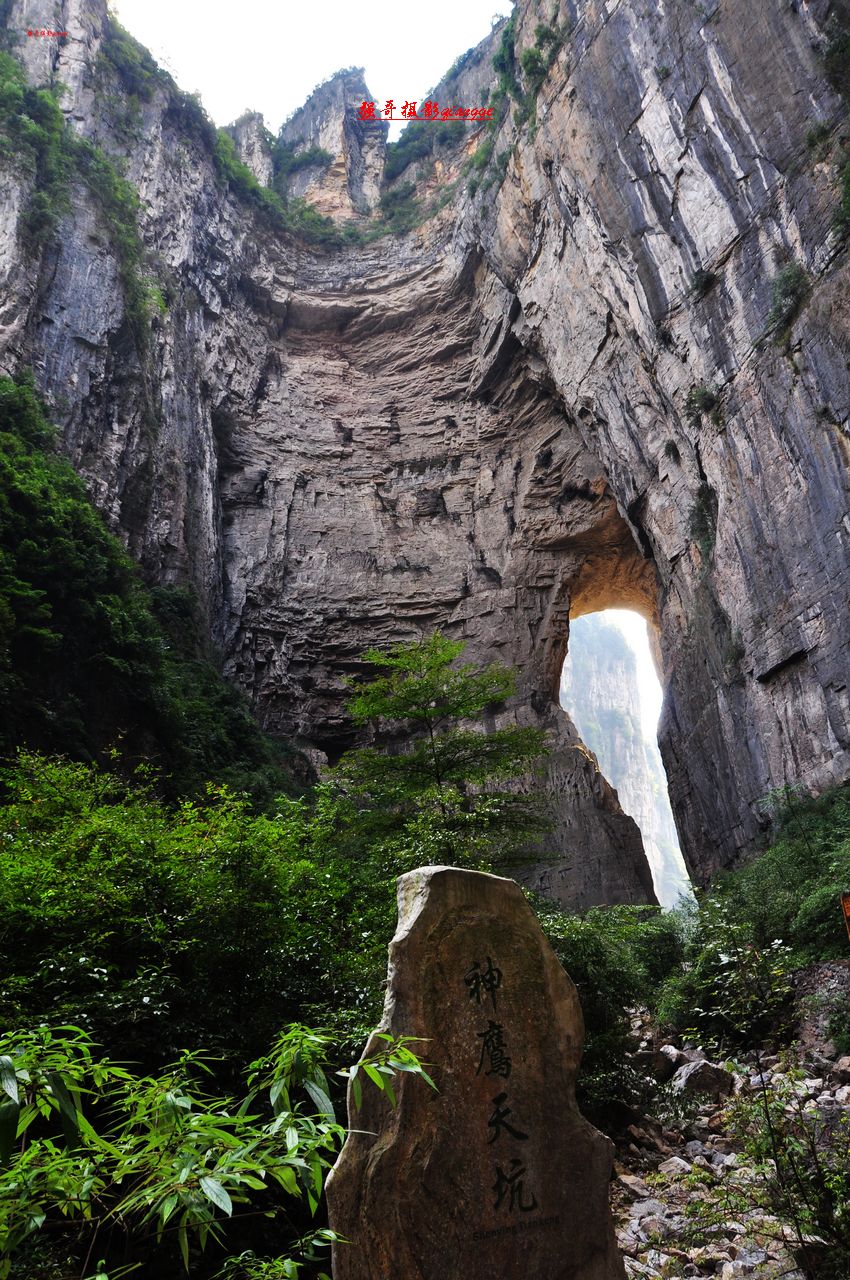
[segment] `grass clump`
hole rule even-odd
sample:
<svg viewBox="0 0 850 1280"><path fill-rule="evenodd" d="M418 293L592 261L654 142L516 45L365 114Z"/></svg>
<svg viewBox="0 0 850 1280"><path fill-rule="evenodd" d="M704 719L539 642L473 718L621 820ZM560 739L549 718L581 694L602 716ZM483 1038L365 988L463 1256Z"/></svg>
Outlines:
<svg viewBox="0 0 850 1280"><path fill-rule="evenodd" d="M691 285L691 293L697 300L701 300L708 295L718 282L718 278L715 273L707 269L700 267L694 274Z"/></svg>
<svg viewBox="0 0 850 1280"><path fill-rule="evenodd" d="M770 329L784 333L795 319L808 295L810 287L810 280L804 268L798 263L792 262L780 271L772 281L771 292L772 303L768 318L768 325Z"/></svg>
<svg viewBox="0 0 850 1280"><path fill-rule="evenodd" d="M706 481L700 485L690 516L690 536L699 549L703 566L707 565L711 558L716 540L718 505L716 492Z"/></svg>

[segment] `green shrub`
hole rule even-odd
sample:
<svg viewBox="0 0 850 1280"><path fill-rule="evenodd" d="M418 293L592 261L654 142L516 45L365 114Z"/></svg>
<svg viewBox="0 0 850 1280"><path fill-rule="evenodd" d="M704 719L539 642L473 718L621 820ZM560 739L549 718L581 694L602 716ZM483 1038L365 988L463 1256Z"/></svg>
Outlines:
<svg viewBox="0 0 850 1280"><path fill-rule="evenodd" d="M716 409L718 404L718 397L716 392L713 388L703 385L691 387L685 402L686 413L690 421L696 425L704 414L710 413Z"/></svg>
<svg viewBox="0 0 850 1280"><path fill-rule="evenodd" d="M548 69L547 64L537 48L527 48L522 51L520 58L520 64L531 93L536 94L542 85L546 77Z"/></svg>
<svg viewBox="0 0 850 1280"><path fill-rule="evenodd" d="M298 236L310 243L328 246L338 246L345 242L345 236L331 219L320 214L303 200L284 201L277 192L262 186L251 171L239 158L234 141L225 130L219 129L214 137L213 158L219 176L240 199L253 206L276 230Z"/></svg>
<svg viewBox="0 0 850 1280"><path fill-rule="evenodd" d="M387 227L395 233L400 234L411 229L421 221L424 215L420 202L415 197L415 183L405 183L397 187L383 191L380 197L380 209Z"/></svg>
<svg viewBox="0 0 850 1280"><path fill-rule="evenodd" d="M390 182L402 172L410 164L419 159L425 159L431 156L433 151L436 127L423 120L410 120L402 132L397 142L388 144L386 151L386 160L384 172L385 181Z"/></svg>
<svg viewBox="0 0 850 1280"><path fill-rule="evenodd" d="M810 285L809 277L801 265L795 262L784 268L772 281L772 303L767 325L772 329L786 331L800 310L808 294Z"/></svg>
<svg viewBox="0 0 850 1280"><path fill-rule="evenodd" d="M831 128L825 121L821 121L809 129L806 136L806 144L809 149L816 152L821 150L824 143L831 137Z"/></svg>
<svg viewBox="0 0 850 1280"><path fill-rule="evenodd" d="M840 201L834 217L834 224L840 236L847 236L850 231L850 159L842 167L840 173Z"/></svg>
<svg viewBox="0 0 850 1280"><path fill-rule="evenodd" d="M533 902L542 926L560 960L578 989L585 1021L586 1041L579 1083L581 1105L599 1124L609 1125L615 1105L636 1102L646 1088L646 1081L626 1063L630 1024L629 1011L638 1004L653 1006L664 980L680 966L682 947L677 919L654 908L622 906L590 909L584 916L567 914L539 897Z"/></svg>
<svg viewBox="0 0 850 1280"><path fill-rule="evenodd" d="M694 275L691 286L691 292L697 299L701 300L714 288L718 278L714 272L703 268L699 268Z"/></svg>
<svg viewBox="0 0 850 1280"><path fill-rule="evenodd" d="M157 87L171 85L171 77L161 70L148 50L131 36L112 16L107 22L103 40L100 47L100 55L112 69L125 94L136 101L150 101Z"/></svg>
<svg viewBox="0 0 850 1280"><path fill-rule="evenodd" d="M680 913L686 940L683 971L669 976L658 1001L659 1019L678 1028L692 1041L710 1046L721 1052L748 1044L760 1044L767 1036L782 1036L786 1031L792 991L790 976L793 967L789 948L776 938L760 948L754 944L751 923L725 901L709 895L696 907Z"/></svg>
<svg viewBox="0 0 850 1280"><path fill-rule="evenodd" d="M833 14L827 28L827 44L824 55L824 66L827 79L834 90L846 99L850 99L850 22L846 11Z"/></svg>
<svg viewBox="0 0 850 1280"><path fill-rule="evenodd" d="M783 1036L787 1030L790 974L813 961L844 957L847 945L839 897L850 882L850 787L844 785L816 800L795 798L785 791L769 798L771 813L779 828L771 846L743 866L719 876L697 910L682 921L686 945L684 970L667 981L659 1003L659 1015L673 1025L720 1046L757 1046L765 1035Z"/></svg>
<svg viewBox="0 0 850 1280"><path fill-rule="evenodd" d="M267 804L281 791L294 788L283 749L260 733L240 695L222 681L202 640L204 624L188 593L171 588L147 592L120 542L107 531L88 499L82 482L54 448L54 435L30 382L0 379L0 751L23 745L85 759L100 758L115 744L129 767L143 759L158 765L164 791L171 796L202 793L208 780L227 781Z"/></svg>
<svg viewBox="0 0 850 1280"><path fill-rule="evenodd" d="M69 210L68 179L73 170L73 150L55 92L27 87L22 68L10 54L0 52L0 160L6 157L22 167L33 179L33 190L28 207L23 213L20 230L25 243L32 248L42 247L54 235L59 219Z"/></svg>
<svg viewBox="0 0 850 1280"><path fill-rule="evenodd" d="M716 492L706 481L700 485L691 513L690 522L690 537L698 546L703 564L707 565L711 558L716 540L718 505Z"/></svg>
<svg viewBox="0 0 850 1280"><path fill-rule="evenodd" d="M279 797L270 816L252 814L247 801L219 787L174 808L157 798L145 773L132 784L89 766L25 755L5 770L0 847L0 974L0 1023L25 1025L57 1018L83 1027L120 1056L160 1065L185 1044L202 1044L237 1056L255 1052L281 1020L309 1018L351 1037L367 1030L380 1013L387 947L396 921L395 876L422 864L504 865L544 826L533 798L504 788L500 781L525 773L542 750L542 733L513 726L488 733L475 726L483 710L500 706L514 687L511 672L497 666L479 670L454 664L463 646L436 635L426 642L365 655L380 675L358 686L351 705L353 718L408 746L389 754L372 747L346 753L307 801Z"/></svg>
<svg viewBox="0 0 850 1280"><path fill-rule="evenodd" d="M333 162L334 157L325 149L315 145L298 149L299 143L288 143L279 138L272 144L272 159L275 187L279 193L285 196L289 178L306 168L314 167L325 168Z"/></svg>
<svg viewBox="0 0 850 1280"><path fill-rule="evenodd" d="M850 886L850 787L838 787L818 799L798 799L789 794L780 795L779 832L772 845L750 863L718 881L717 892L723 901L736 905L742 917L750 921L755 945L762 947L777 938L791 947L796 965L819 959L839 958L847 954L847 941L839 905L839 895Z"/></svg>
<svg viewBox="0 0 850 1280"><path fill-rule="evenodd" d="M0 1022L8 1027L67 1021L88 1031L119 1058L141 1062L146 1070L158 1069L186 1045L201 1045L244 1062L266 1044L281 1021L303 1019L308 1008L331 1012L344 1024L344 1011L361 1003L373 1017L380 987L363 992L369 970L358 963L370 910L348 921L359 892L344 875L342 860L318 862L304 854L306 818L302 804L282 799L275 817L252 816L246 802L221 789L211 791L200 805L185 801L175 811L158 799L143 777L133 785L90 766L24 755L3 771L3 837L0 846L0 897L4 920Z"/></svg>

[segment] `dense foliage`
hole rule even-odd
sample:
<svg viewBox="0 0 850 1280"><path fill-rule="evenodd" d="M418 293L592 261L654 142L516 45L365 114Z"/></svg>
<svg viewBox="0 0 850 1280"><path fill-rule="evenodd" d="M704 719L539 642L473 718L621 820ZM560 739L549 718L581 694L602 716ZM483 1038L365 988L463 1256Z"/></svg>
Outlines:
<svg viewBox="0 0 850 1280"><path fill-rule="evenodd" d="M681 967L682 941L677 917L653 908L625 906L593 908L582 916L565 912L539 898L534 904L542 925L561 962L577 986L585 1021L586 1040L578 1089L580 1105L604 1128L618 1123L621 1104L634 1104L642 1097L647 1081L626 1062L630 1039L630 1010L638 1006L654 1007L663 981Z"/></svg>
<svg viewBox="0 0 850 1280"><path fill-rule="evenodd" d="M102 758L113 747L128 764L144 761L156 765L164 791L171 796L198 794L210 779L250 790L262 803L294 786L281 749L259 731L242 698L219 677L201 639L202 624L186 591L145 589L131 560L88 501L82 482L54 447L54 435L30 383L0 379L0 751L23 745L86 759Z"/></svg>
<svg viewBox="0 0 850 1280"><path fill-rule="evenodd" d="M211 1093L207 1055L183 1052L164 1072L142 1076L104 1056L84 1033L71 1026L0 1036L0 1279L14 1280L64 1280L70 1274L94 1280L113 1280L142 1268L145 1275L227 1277L231 1280L295 1280L311 1262L320 1262L334 1234L315 1220L326 1175L345 1134L336 1120L326 1068L330 1039L296 1024L277 1037L269 1053L249 1064L238 1096ZM394 1100L392 1081L398 1071L413 1072L432 1084L405 1040L386 1037L381 1051L353 1067ZM319 1280L329 1280L324 1261ZM261 1242L263 1257L250 1246Z"/></svg>
<svg viewBox="0 0 850 1280"><path fill-rule="evenodd" d="M456 665L463 646L437 634L425 641L363 655L378 675L355 686L351 707L355 722L377 729L391 753L372 746L348 753L308 799L279 799L273 816L251 814L245 801L219 788L200 803L165 804L142 779L131 785L90 765L23 754L3 771L3 833L0 845L0 1019L19 1029L0 1048L7 1070L38 1092L36 1076L51 1085L14 1117L19 1135L41 1119L0 1181L0 1216L5 1199L8 1213L0 1250L13 1277L17 1250L26 1267L41 1248L47 1275L65 1276L56 1248L29 1239L45 1220L69 1219L61 1247L85 1266L96 1259L92 1226L117 1219L132 1263L155 1260L159 1274L171 1275L160 1237L187 1260L219 1232L219 1217L258 1198L275 1225L262 1233L263 1247L281 1250L298 1222L285 1219L267 1191L275 1178L288 1195L298 1194L299 1169L316 1180L301 1188L308 1202L319 1197L325 1151L338 1134L325 1120L265 1118L253 1095L244 1105L220 1096L273 1040L281 1023L310 1016L315 1023L330 1023L353 1051L379 1013L388 942L395 922L395 877L411 867L436 860L481 867L508 856L542 825L531 798L499 785L525 772L543 747L540 733L512 726L488 733L478 725L483 711L496 711L514 688L509 671ZM227 1230L225 1274L236 1280L296 1275L294 1258L257 1259L258 1233ZM406 1046L390 1045L381 1060L361 1069L389 1093L394 1071L419 1069ZM89 1077L107 1100L93 1117L81 1114ZM48 1123L74 1127L74 1153L67 1153ZM206 1091L188 1078L203 1059L209 1076ZM53 1066L27 1065L32 1054L60 1054ZM57 1022L81 1029L57 1033L27 1029ZM128 1059L140 1064L141 1076L115 1067ZM106 1045L106 1057L93 1053L87 1035ZM310 1093L321 1108L331 1089Z"/></svg>
<svg viewBox="0 0 850 1280"><path fill-rule="evenodd" d="M838 899L850 882L850 786L838 787L817 800L798 799L786 794L776 797L781 808L777 838L769 848L740 869L721 875L695 911L682 918L685 964L681 971L670 974L657 1005L663 1018L704 1042L726 1050L756 1044L771 1036L781 1041L791 1032L788 1020L793 973L809 962L846 956L847 940ZM836 1010L835 1035L842 1034L841 1010Z"/></svg>

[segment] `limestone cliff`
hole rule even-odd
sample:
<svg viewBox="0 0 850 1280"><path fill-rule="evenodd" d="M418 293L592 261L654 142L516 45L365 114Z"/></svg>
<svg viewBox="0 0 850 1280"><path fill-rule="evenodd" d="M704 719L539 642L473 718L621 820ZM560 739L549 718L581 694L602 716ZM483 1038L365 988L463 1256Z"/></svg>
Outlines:
<svg viewBox="0 0 850 1280"><path fill-rule="evenodd" d="M471 658L496 657L521 667L521 694L504 715L552 730L549 784L557 796L557 828L530 881L573 903L639 899L652 893L637 830L581 751L557 698L570 612L638 603L654 622L667 697L660 736L685 857L698 880L752 846L763 825L761 797L786 781L816 789L850 774L847 638L850 313L845 248L834 227L844 110L821 65L830 3L726 0L711 9L684 1L562 0L547 24L531 0L492 39L513 104L498 96L497 130L473 127L416 181L440 195L428 219L405 234L324 248L272 224L250 190L228 180L213 139L175 89L159 79L130 96L117 59L105 57L106 0L47 0L41 20L69 33L61 43L25 39L28 3L4 0L5 27L33 85L63 84L68 127L119 160L139 194L145 270L165 301L144 342L130 312L117 242L91 183L71 178L67 211L53 239L33 252L20 228L39 174L0 157L0 369L31 365L94 496L153 579L193 581L204 600L229 673L249 692L262 723L333 759L351 739L342 685L365 645L413 637L438 625L468 640ZM326 140L335 162L312 186L363 217L375 200L378 144L345 127L353 102L332 105L333 130L317 116L300 138ZM467 103L462 66L452 82L456 102Z"/></svg>
<svg viewBox="0 0 850 1280"><path fill-rule="evenodd" d="M589 750L593 752L604 776L616 790L622 808L639 824L657 895L662 906L673 907L689 887L667 793L667 781L657 744L643 726L636 657L622 631L601 613L582 617L571 623L569 648L562 675L560 699Z"/></svg>

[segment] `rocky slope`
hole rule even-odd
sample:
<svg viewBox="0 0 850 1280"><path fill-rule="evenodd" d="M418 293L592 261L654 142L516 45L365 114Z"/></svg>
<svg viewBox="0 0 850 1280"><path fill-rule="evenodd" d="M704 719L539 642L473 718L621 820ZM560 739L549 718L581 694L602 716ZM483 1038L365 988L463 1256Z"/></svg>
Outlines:
<svg viewBox="0 0 850 1280"><path fill-rule="evenodd" d="M619 1135L614 1196L618 1241L629 1277L720 1276L725 1280L743 1276L796 1280L819 1271L844 1275L840 1262L832 1272L824 1265L834 1254L834 1246L803 1230L803 1248L798 1233L806 1221L804 1192L791 1197L799 1219L795 1226L789 1204L769 1191L770 1166L758 1163L747 1140L749 1125L764 1130L763 1108L767 1102L784 1116L779 1141L808 1138L824 1168L841 1164L850 1124L850 1056L838 1054L833 1043L817 1038L815 1024L804 1004L799 1010L800 1045L779 1055L768 1046L741 1053L725 1065L710 1062L702 1048L662 1043L658 1031L638 1015L634 1020L634 1065L652 1070L655 1081L654 1115L639 1116ZM832 965L818 966L824 979Z"/></svg>
<svg viewBox="0 0 850 1280"><path fill-rule="evenodd" d="M559 35L536 101L536 125L503 111L495 136L471 127L452 150L413 171L421 195L442 194L444 204L407 234L329 249L276 228L216 163L214 142L183 99L160 80L133 94L108 48L105 0L48 0L41 20L69 33L63 42L26 39L27 0L4 0L0 13L32 85L62 84L67 127L119 158L139 194L145 270L167 302L145 343L128 317L116 241L90 184L71 178L68 211L53 240L33 251L19 229L38 177L5 152L0 190L0 369L32 366L96 499L153 579L195 584L230 673L249 693L264 725L331 759L351 740L342 684L365 645L415 637L437 625L468 640L471 658L496 657L521 667L521 694L503 715L550 728L557 827L528 880L567 902L638 900L652 895L638 831L584 755L557 698L571 612L636 603L653 619L667 696L660 737L684 854L698 880L752 846L764 824L762 797L785 782L816 789L850 774L847 642L848 297L846 260L834 229L843 106L822 72L829 0L784 6L728 0L710 10L683 0L563 0L548 18ZM355 104L337 97L309 134L338 149L326 173L310 175L311 197L357 222L374 203L381 143L345 125ZM514 59L540 41L537 5L521 0L504 64L525 99L531 90ZM782 320L783 341L766 336L778 272L795 262L805 275ZM447 85L454 101L470 105L462 66ZM469 62L470 94L490 71L482 54ZM805 139L820 124L818 151Z"/></svg>
<svg viewBox="0 0 850 1280"><path fill-rule="evenodd" d="M634 818L640 829L659 903L672 908L682 894L691 892L667 795L667 781L656 742L646 734L642 723L636 657L621 630L603 615L595 614L576 619L571 626L570 644L561 679L560 699L586 745L595 755L602 773L615 789L624 811Z"/></svg>

